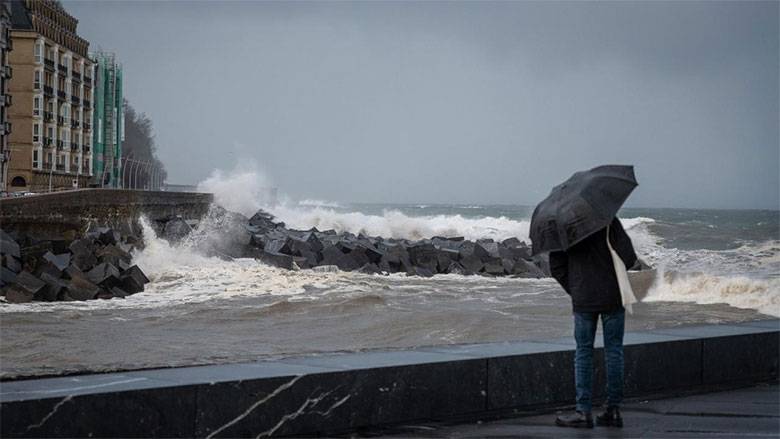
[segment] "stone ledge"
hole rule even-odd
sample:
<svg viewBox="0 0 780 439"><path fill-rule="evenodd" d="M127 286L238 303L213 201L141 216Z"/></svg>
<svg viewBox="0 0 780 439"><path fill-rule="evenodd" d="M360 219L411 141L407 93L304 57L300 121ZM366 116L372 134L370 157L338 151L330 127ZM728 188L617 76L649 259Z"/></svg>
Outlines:
<svg viewBox="0 0 780 439"><path fill-rule="evenodd" d="M440 420L565 404L573 401L573 340L560 338L551 340L428 347L406 351L372 352L290 358L254 363L136 371L4 382L0 383L0 437L85 436L192 437L255 437L264 435L327 434L405 422ZM626 396L635 396L708 388L722 384L774 380L778 378L778 347L780 340L780 319L735 324L681 327L626 334ZM596 353L596 398L603 394L603 355Z"/></svg>

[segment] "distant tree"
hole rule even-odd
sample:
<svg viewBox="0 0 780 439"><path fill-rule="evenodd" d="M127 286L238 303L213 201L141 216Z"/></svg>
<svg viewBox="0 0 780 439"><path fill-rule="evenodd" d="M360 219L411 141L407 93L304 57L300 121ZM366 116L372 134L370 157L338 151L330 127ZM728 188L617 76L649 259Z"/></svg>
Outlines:
<svg viewBox="0 0 780 439"><path fill-rule="evenodd" d="M125 167L124 187L150 188L157 189L156 185L163 183L168 175L164 165L157 156L157 147L155 142L152 121L146 114L137 112L125 98L124 103L125 137L122 147L123 164Z"/></svg>

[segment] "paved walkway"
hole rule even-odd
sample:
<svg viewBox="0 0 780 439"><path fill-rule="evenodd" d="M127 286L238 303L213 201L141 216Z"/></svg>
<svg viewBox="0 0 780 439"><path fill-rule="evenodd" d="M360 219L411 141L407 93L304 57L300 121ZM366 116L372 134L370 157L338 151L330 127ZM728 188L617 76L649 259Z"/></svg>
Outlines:
<svg viewBox="0 0 780 439"><path fill-rule="evenodd" d="M377 437L453 438L592 438L667 438L775 438L780 437L780 386L764 384L749 388L683 397L654 400L634 400L625 404L623 411L625 425L623 429L596 427L592 429L568 429L554 426L555 413L505 419L480 423L453 425L432 424L401 427L372 436Z"/></svg>

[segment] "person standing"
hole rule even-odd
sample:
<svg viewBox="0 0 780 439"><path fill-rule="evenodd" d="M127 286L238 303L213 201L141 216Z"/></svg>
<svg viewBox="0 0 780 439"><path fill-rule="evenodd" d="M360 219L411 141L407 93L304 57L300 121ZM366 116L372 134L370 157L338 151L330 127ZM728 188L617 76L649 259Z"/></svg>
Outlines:
<svg viewBox="0 0 780 439"><path fill-rule="evenodd" d="M553 251L549 253L550 270L552 275L571 297L574 317L574 336L576 341L575 366L576 412L556 417L556 424L563 427L592 428L594 424L592 413L593 349L599 316L602 322L607 374L607 407L604 413L596 417L596 425L623 427L623 421L619 409L623 396L624 361L623 350L623 339L625 323L625 310L616 271L616 262L613 258L611 249L617 254L626 267L633 267L638 260L630 239L616 216L608 226L592 234L564 251Z"/></svg>

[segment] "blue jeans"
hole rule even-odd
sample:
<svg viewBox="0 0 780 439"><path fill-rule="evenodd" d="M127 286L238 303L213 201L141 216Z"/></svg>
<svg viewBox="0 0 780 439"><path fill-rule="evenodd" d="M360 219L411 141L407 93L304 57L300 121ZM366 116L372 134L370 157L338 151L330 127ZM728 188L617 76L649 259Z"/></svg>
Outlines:
<svg viewBox="0 0 780 439"><path fill-rule="evenodd" d="M624 364L623 342L625 319L625 311L621 309L610 313L574 313L575 323L574 335L576 340L575 365L576 409L581 412L589 414L592 410L593 351L594 342L599 316L601 315L603 331L604 347L607 376L607 406L617 406L622 402L623 394Z"/></svg>

